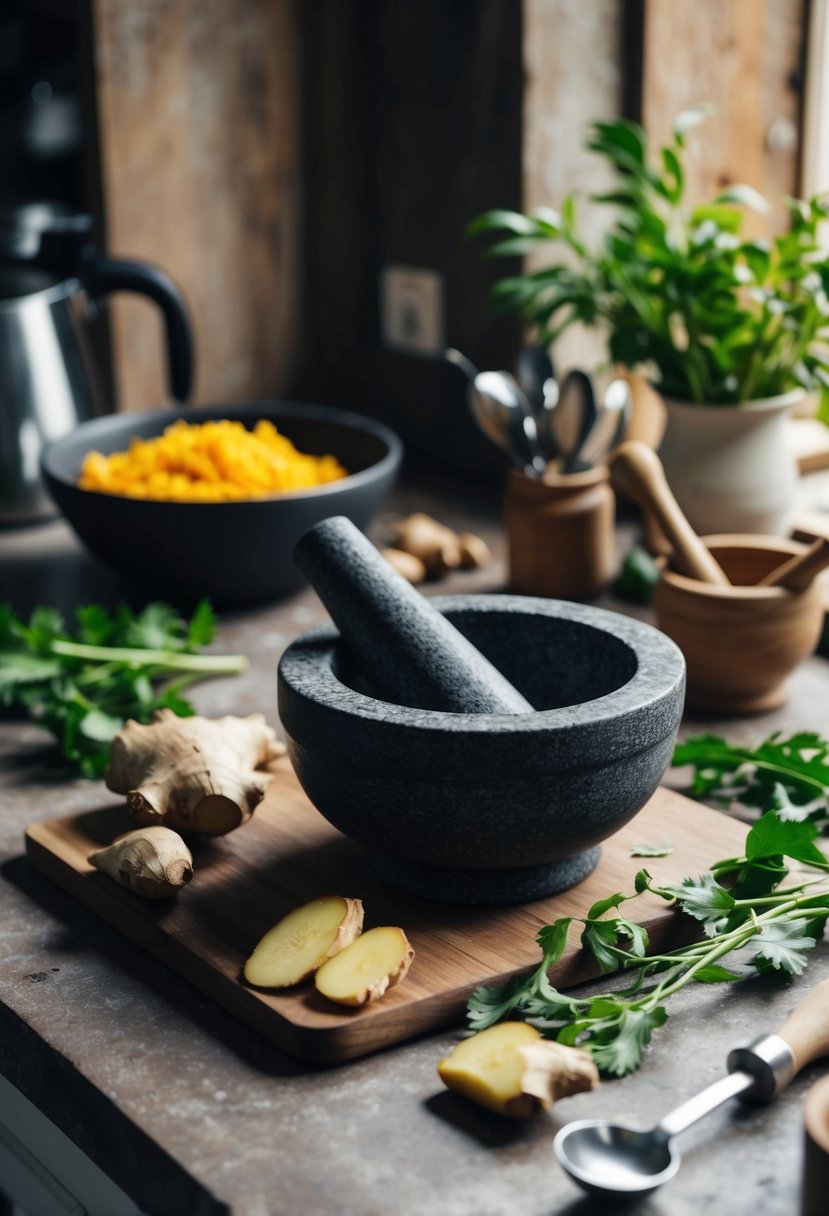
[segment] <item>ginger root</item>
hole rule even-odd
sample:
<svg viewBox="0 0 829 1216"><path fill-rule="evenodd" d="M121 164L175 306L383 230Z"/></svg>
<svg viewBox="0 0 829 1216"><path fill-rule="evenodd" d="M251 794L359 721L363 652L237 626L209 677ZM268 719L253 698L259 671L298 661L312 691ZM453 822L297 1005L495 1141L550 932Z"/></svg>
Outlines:
<svg viewBox="0 0 829 1216"><path fill-rule="evenodd" d="M158 711L148 726L129 719L111 743L109 767L104 777L109 790L126 795L129 813L142 824L161 824L210 836L224 835L247 821L264 795L272 774L256 771L286 751L260 713L244 718L228 716L212 720L201 717L180 718L167 709Z"/></svg>
<svg viewBox="0 0 829 1216"><path fill-rule="evenodd" d="M363 922L363 906L360 900L337 897L321 897L290 912L262 937L244 966L244 978L256 987L279 988L293 986L312 974L327 960L351 944L361 934Z"/></svg>
<svg viewBox="0 0 829 1216"><path fill-rule="evenodd" d="M472 533L465 532L457 534L457 542L459 547L461 568L484 568L492 561L490 551L485 541L480 537Z"/></svg>
<svg viewBox="0 0 829 1216"><path fill-rule="evenodd" d="M485 1108L512 1118L528 1118L541 1109L548 1110L557 1099L594 1088L599 1084L598 1071L589 1053L583 1050L544 1040L535 1028L523 1022L502 1022L460 1042L438 1066L438 1072L447 1087L464 1095Z"/></svg>
<svg viewBox="0 0 829 1216"><path fill-rule="evenodd" d="M153 826L133 830L119 837L108 847L90 855L88 860L94 867L107 874L121 885L146 898L158 899L171 897L193 877L192 855L179 835L170 829L162 826Z"/></svg>
<svg viewBox="0 0 829 1216"><path fill-rule="evenodd" d="M378 999L389 989L401 981L407 973L414 957L414 952L403 930L397 927L384 926L372 929L361 935L350 945L323 964L315 975L315 986L320 993L334 1002L349 1006L362 1006Z"/></svg>
<svg viewBox="0 0 829 1216"><path fill-rule="evenodd" d="M419 559L429 577L438 578L457 568L481 568L489 564L491 559L488 547L483 539L470 533L458 534L425 513L419 512L407 517L395 525L396 545L399 550ZM409 576L402 569L405 578Z"/></svg>
<svg viewBox="0 0 829 1216"><path fill-rule="evenodd" d="M397 548L384 548L381 552L383 556L396 571L411 584L418 584L426 578L427 572L424 562L416 555Z"/></svg>

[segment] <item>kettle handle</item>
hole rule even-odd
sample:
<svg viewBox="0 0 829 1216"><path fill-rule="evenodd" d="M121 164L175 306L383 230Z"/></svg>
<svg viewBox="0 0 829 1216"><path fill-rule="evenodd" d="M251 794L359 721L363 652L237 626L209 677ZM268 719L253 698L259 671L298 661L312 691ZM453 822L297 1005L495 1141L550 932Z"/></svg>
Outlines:
<svg viewBox="0 0 829 1216"><path fill-rule="evenodd" d="M121 290L142 294L153 300L162 312L166 336L169 387L172 397L179 401L185 401L190 395L193 378L194 348L191 324L182 294L170 278L154 266L131 260L110 258L93 251L85 257L83 278L84 286L93 298Z"/></svg>

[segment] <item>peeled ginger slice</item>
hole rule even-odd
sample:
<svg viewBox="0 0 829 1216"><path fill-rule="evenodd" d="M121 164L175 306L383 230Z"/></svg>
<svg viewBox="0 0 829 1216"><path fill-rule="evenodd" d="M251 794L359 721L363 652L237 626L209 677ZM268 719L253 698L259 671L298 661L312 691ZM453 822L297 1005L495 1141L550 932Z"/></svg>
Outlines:
<svg viewBox="0 0 829 1216"><path fill-rule="evenodd" d="M414 952L403 930L397 927L384 926L369 930L320 968L315 976L315 986L322 995L337 1003L349 1006L362 1006L378 999L406 976L414 956Z"/></svg>
<svg viewBox="0 0 829 1216"><path fill-rule="evenodd" d="M535 1028L523 1022L504 1022L495 1025L459 1043L438 1066L438 1072L447 1087L462 1094L483 1107L512 1118L526 1118L543 1109L549 1109L556 1100L567 1095L594 1088L599 1082L598 1071L589 1053L583 1050L544 1040Z"/></svg>
<svg viewBox="0 0 829 1216"><path fill-rule="evenodd" d="M311 975L326 961L351 944L361 933L363 921L363 907L361 901L342 897L321 897L289 913L262 937L244 967L244 978L257 987L282 988L294 985Z"/></svg>

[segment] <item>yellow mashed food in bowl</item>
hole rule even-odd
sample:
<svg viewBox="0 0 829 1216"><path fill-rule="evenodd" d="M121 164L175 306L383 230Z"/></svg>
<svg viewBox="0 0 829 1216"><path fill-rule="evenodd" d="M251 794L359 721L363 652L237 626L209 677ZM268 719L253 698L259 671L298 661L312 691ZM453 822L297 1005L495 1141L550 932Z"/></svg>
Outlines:
<svg viewBox="0 0 829 1216"><path fill-rule="evenodd" d="M86 453L78 485L83 489L138 499L189 502L214 502L250 499L315 487L347 477L347 471L333 455L313 456L299 452L271 421L259 420L250 431L239 421L221 420L193 424L180 419L166 428L162 435L145 440L133 438L127 451L115 452L107 456L94 450Z"/></svg>

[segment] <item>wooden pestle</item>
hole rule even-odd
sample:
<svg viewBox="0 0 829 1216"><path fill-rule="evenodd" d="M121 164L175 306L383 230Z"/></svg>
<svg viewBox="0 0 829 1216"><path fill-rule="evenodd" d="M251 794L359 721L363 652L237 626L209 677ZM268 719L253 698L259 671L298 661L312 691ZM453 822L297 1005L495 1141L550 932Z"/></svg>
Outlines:
<svg viewBox="0 0 829 1216"><path fill-rule="evenodd" d="M701 581L724 586L731 584L719 564L694 531L678 504L667 482L662 464L655 452L641 441L629 440L619 446L609 463L612 483L617 490L634 500L654 517L673 547L674 563L679 572Z"/></svg>
<svg viewBox="0 0 829 1216"><path fill-rule="evenodd" d="M791 557L762 578L757 585L764 587L778 586L796 592L805 590L822 570L829 565L829 538L819 537L802 553Z"/></svg>
<svg viewBox="0 0 829 1216"><path fill-rule="evenodd" d="M294 561L311 583L336 624L348 649L366 674L380 699L426 709L465 713L531 713L534 708L468 640L417 591L396 572L352 522L341 515L321 521L302 536L294 549Z"/></svg>

